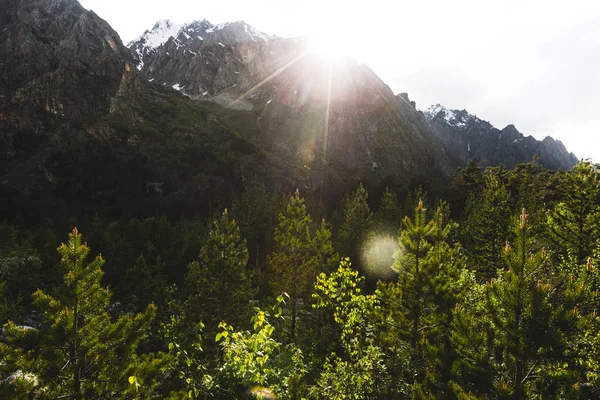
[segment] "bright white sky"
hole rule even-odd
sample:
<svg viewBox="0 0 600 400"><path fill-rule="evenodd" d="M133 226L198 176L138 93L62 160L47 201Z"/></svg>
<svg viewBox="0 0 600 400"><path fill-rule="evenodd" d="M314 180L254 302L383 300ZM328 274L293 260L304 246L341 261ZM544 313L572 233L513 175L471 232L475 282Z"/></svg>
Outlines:
<svg viewBox="0 0 600 400"><path fill-rule="evenodd" d="M452 0L429 1L371 0L357 1L317 0L80 0L83 6L94 11L108 21L126 44L152 27L157 19L170 19L179 24L205 18L214 23L244 20L259 30L283 37L316 34L326 37L362 62L369 64L396 93L407 92L421 110L438 102L449 108L465 109L499 128L511 123L525 134L531 134L540 139L548 135L560 140L578 157L591 157L600 162L600 22L600 1L592 0Z"/></svg>

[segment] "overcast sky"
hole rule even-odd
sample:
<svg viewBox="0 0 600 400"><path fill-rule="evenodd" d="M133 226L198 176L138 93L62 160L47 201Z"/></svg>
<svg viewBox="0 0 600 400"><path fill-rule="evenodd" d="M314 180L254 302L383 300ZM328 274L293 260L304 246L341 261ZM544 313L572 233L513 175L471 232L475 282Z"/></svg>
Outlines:
<svg viewBox="0 0 600 400"><path fill-rule="evenodd" d="M357 1L307 0L80 0L83 5L108 21L126 43L140 35L160 19L170 19L179 24L205 18L214 23L242 20L267 33L287 37L316 33L325 36L335 36L344 48L350 48L359 61L369 64L396 93L407 92L421 110L437 102L449 108L465 109L500 128L512 123L522 132L541 139L548 135L560 140L578 157L591 157L600 162L600 0L497 0L410 1L372 0Z"/></svg>

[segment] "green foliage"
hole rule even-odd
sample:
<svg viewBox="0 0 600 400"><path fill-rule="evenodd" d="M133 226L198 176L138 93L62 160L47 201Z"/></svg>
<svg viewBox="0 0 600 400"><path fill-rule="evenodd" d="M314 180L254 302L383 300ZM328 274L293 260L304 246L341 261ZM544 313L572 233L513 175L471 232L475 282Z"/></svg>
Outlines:
<svg viewBox="0 0 600 400"><path fill-rule="evenodd" d="M82 241L82 237L75 228L67 243L57 249L62 257L61 266L65 273L63 285L58 289L56 297L39 290L34 295L34 305L40 312L40 322L37 328L22 328L9 321L4 328L7 342L0 347L5 362L3 371L29 377L25 379L32 384L26 390L35 397L50 398L65 396L77 399L118 395L124 399L133 393L126 380L145 363L136 353L137 345L145 333L156 312L155 307L150 305L143 314L125 315L115 319L109 316L110 292L100 286L103 260L99 255L88 264L85 260L90 250Z"/></svg>
<svg viewBox="0 0 600 400"><path fill-rule="evenodd" d="M379 291L389 306L388 313L383 315L384 320L392 320L398 328L398 335L413 345L413 364L419 368L419 375L413 387L416 397L430 397L432 393L447 394L449 382L453 374L450 368L456 356L450 338L454 306L460 302L473 284L473 277L465 268L466 263L458 244L453 246L449 243L451 234L457 225L449 221L449 207L443 203L438 207L429 221L426 216L426 210L420 201L414 211L414 220L405 217L403 223L404 227L399 238L400 249L397 254L393 268L399 273L398 282L379 287Z"/></svg>
<svg viewBox="0 0 600 400"><path fill-rule="evenodd" d="M587 162L570 171L547 172L535 160L509 171L500 167L483 170L475 160L460 170L444 195L452 198L454 209L437 197L431 210L420 200L426 195L422 189L409 193L403 212L393 191L386 188L375 216L369 210L367 193L362 185L334 210L321 193L301 198L298 193L283 204L281 197L255 182L238 195L235 184L216 195L202 185L222 185L207 175L190 177L196 189L171 195L187 197L182 206L204 194L202 205L209 213L234 192L233 209L239 226L226 211L207 224L203 216L174 220L153 210L150 218L124 216L134 208L122 206L117 222L102 212L92 220L60 211L64 216L40 219L38 228L26 229L18 224L0 223L0 320L9 321L0 332L0 398L199 398L368 399L423 398L488 399L533 398L589 399L600 397L600 320L598 313L600 278L600 192L597 171ZM75 221L90 229L89 243L109 254L105 259L90 251L76 232L56 255L56 232ZM374 282L384 274L362 275L356 270L389 270L392 263L399 277L396 281ZM354 270L346 258L341 263L332 243L357 258L362 267ZM510 215L525 205L530 211L518 218L511 233ZM406 215L397 241L386 236L396 234L399 215ZM323 219L332 212L336 235ZM105 150L99 148L92 163L97 163ZM271 294L280 294L273 311ZM461 217L462 226L452 222L452 215ZM168 179L187 181L178 174ZM307 209L320 217L314 221Z"/></svg>
<svg viewBox="0 0 600 400"><path fill-rule="evenodd" d="M382 196L380 208L374 216L374 223L379 234L384 235L388 235L392 237L396 236L401 223L402 216L402 212L397 195L394 191L387 187Z"/></svg>
<svg viewBox="0 0 600 400"><path fill-rule="evenodd" d="M250 257L250 263L259 266L266 260L266 253L272 245L272 233L277 223L280 198L277 194L269 192L264 186L255 183L248 185L237 202L235 203L233 208L234 214L238 216L240 231L243 237L247 238Z"/></svg>
<svg viewBox="0 0 600 400"><path fill-rule="evenodd" d="M392 379L387 371L383 350L375 344L373 336L374 330L374 313L379 309L379 299L374 295L364 295L360 286L364 279L358 272L351 269L349 259L341 260L338 270L328 275L320 273L315 284L316 291L313 295L316 301L312 307L330 309L334 320L341 328L340 340L344 351L340 354L333 353L326 361L323 371L311 393L311 398L328 399L377 399L389 391Z"/></svg>
<svg viewBox="0 0 600 400"><path fill-rule="evenodd" d="M399 240L400 248L397 258L392 267L399 275L399 281L402 288L403 303L406 321L410 321L411 329L406 338L415 346L419 341L421 322L424 307L422 293L424 282L424 266L426 257L431 248L431 244L428 240L434 229L433 221L427 222L422 201L419 202L414 212L414 221L405 216L403 222L404 228L401 233Z"/></svg>
<svg viewBox="0 0 600 400"><path fill-rule="evenodd" d="M335 256L331 241L331 234L324 221L314 234L311 227L312 220L297 189L295 195L290 198L285 210L279 217L279 223L275 230L274 237L276 244L275 250L268 258L268 262L270 274L270 285L272 293L287 293L290 298L290 305L291 311L289 333L290 339L294 340L296 333L296 322L298 315L298 301L309 293L318 272L329 269Z"/></svg>
<svg viewBox="0 0 600 400"><path fill-rule="evenodd" d="M476 271L479 279L483 281L495 277L497 269L501 266L502 259L499 253L509 235L509 222L511 213L510 194L496 173L492 171L486 171L482 192L478 195L470 195L465 211L466 215L464 223L462 235L465 245L471 252L470 260L471 268Z"/></svg>
<svg viewBox="0 0 600 400"><path fill-rule="evenodd" d="M338 249L342 255L348 256L356 262L361 261L361 251L366 241L373 222L373 215L367 202L368 198L368 193L362 184L352 193L347 195L343 202L344 217L338 233Z"/></svg>
<svg viewBox="0 0 600 400"><path fill-rule="evenodd" d="M577 277L567 275L553 265L546 249L537 249L531 237L528 217L524 209L514 228L514 247L507 243L503 252L505 268L499 272L498 278L480 286L472 296L472 303L456 309L455 338L461 356L462 370L469 371L471 377L476 376L480 386L476 387L463 377L468 389L488 395L493 393L503 398L529 398L545 392L539 388L549 385L546 394L566 393L565 376L575 372L572 362L577 363L570 348L577 342L578 327L589 318L589 312L581 309L591 295L586 283L590 276L585 272Z"/></svg>
<svg viewBox="0 0 600 400"><path fill-rule="evenodd" d="M564 257L570 252L574 253L579 264L584 263L587 257L591 256L596 242L600 237L600 180L597 173L589 162L581 162L568 172L562 181L562 192L565 196L563 201L559 202L549 214L548 221L552 242Z"/></svg>
<svg viewBox="0 0 600 400"><path fill-rule="evenodd" d="M252 393L258 386L265 394L272 393L276 398L287 399L297 398L302 376L306 373L302 353L294 344L283 345L272 338L275 328L269 321L271 313L255 308L255 313L251 320L253 331L235 331L232 326L224 322L219 324L220 331L216 336L215 340L220 343L222 354L222 362L217 378L220 382L220 389L229 391L233 394L242 390ZM281 317L283 297L279 296L273 311L275 318Z"/></svg>
<svg viewBox="0 0 600 400"><path fill-rule="evenodd" d="M251 310L248 302L257 293L252 285L251 272L247 269L248 253L245 240L240 237L239 229L235 221L230 218L226 208L221 217L213 221L208 238L201 250L197 260L189 264L184 290L186 298L184 306L184 312L188 321L194 325L201 321L206 322L209 332L216 332L218 321L229 320L237 324L247 320Z"/></svg>

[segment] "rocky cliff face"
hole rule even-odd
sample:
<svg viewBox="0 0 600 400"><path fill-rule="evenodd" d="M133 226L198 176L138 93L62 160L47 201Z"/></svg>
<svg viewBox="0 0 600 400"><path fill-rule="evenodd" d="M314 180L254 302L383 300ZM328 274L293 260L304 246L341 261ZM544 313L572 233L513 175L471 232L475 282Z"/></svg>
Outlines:
<svg viewBox="0 0 600 400"><path fill-rule="evenodd" d="M511 166L538 153L549 167L566 166L563 145L550 139L540 142L524 137L512 126L499 131L465 112L419 112L406 94L395 95L370 69L351 60L331 60L313 51L306 38L283 39L260 32L242 22L214 26L204 19L179 27L165 20L126 47L109 25L95 14L82 8L76 0L3 0L0 5L0 197L7 210L29 216L34 222L52 214L64 220L75 210L91 213L137 214L205 212L217 204L226 206L244 181L260 180L282 190L305 189L336 200L360 180L372 186L404 185L427 178L442 178L473 155L487 163ZM496 151L507 144L510 152Z"/></svg>
<svg viewBox="0 0 600 400"><path fill-rule="evenodd" d="M118 91L127 65L133 66L133 59L116 34L107 23L91 12L86 11L74 0L5 0L0 5L0 12L3 29L0 33L0 57L3 61L0 65L0 107L3 111L1 119L13 126L37 131L58 122L62 117L77 118L97 117L109 112L111 100Z"/></svg>
<svg viewBox="0 0 600 400"><path fill-rule="evenodd" d="M226 204L243 180L257 177L281 184L303 180L294 167L283 161L277 163L233 132L217 114L171 89L151 83L137 71L135 59L108 24L92 12L84 10L76 0L5 0L0 3L0 189L3 207L0 219L19 215L38 223L45 217L56 217L62 220L81 212L118 215L155 213L159 210L177 215L182 213L208 212L213 205Z"/></svg>
<svg viewBox="0 0 600 400"><path fill-rule="evenodd" d="M214 110L224 116L246 138L268 152L290 160L307 173L306 187L343 191L360 180L368 180L374 184L385 182L408 184L414 179L432 175L445 176L451 169L451 163L427 122L405 98L396 95L368 68L349 59L332 62L324 56L312 52L310 42L305 38L283 39L261 33L242 21L216 26L205 20L183 25L178 32L155 46L147 45L147 36L159 36L164 22L159 22L153 29L128 45L138 60L138 68L150 80L175 89L194 99L216 103Z"/></svg>
<svg viewBox="0 0 600 400"><path fill-rule="evenodd" d="M466 163L469 159L477 158L485 165L493 166L502 164L509 168L513 168L516 164L530 161L534 155L539 155L541 164L550 169L569 169L579 161L573 154L568 152L561 142L548 137L540 142L531 136L524 136L511 124L500 130L494 127L488 122L480 119L464 110L450 110L438 104L425 110L424 114L434 129L435 134L443 143L448 152L460 163Z"/></svg>
<svg viewBox="0 0 600 400"><path fill-rule="evenodd" d="M444 176L453 168L464 164L473 157L479 157L485 164L512 167L518 163L529 161L537 153L547 168L570 168L575 160L560 143L549 139L539 142L531 137L524 137L511 125L501 131L465 111L448 110L440 106L430 108L424 113L418 112L406 93L394 96L390 89L366 67L348 59L331 63L325 58L311 51L311 44L306 38L284 39L262 33L243 22L215 25L202 19L183 26L175 32L173 24L167 21L158 22L153 29L128 45L141 72L150 80L180 91L193 99L218 103L214 109L239 129L240 134L261 148L290 160L306 170L308 177L307 185L313 187L347 187L358 180L406 184L416 177Z"/></svg>

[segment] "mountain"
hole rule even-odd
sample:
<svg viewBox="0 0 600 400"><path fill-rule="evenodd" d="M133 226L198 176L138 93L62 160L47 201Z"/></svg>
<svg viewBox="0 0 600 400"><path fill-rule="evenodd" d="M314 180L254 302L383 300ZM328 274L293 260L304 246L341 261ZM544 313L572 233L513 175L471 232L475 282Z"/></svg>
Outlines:
<svg viewBox="0 0 600 400"><path fill-rule="evenodd" d="M437 136L443 143L448 152L462 164L473 158L477 158L485 165L493 166L503 164L508 168L512 168L519 163L529 162L536 154L544 167L551 169L569 169L579 161L574 154L568 152L564 145L550 137L540 141L531 136L525 136L512 125L507 126L501 130L497 129L488 122L480 119L464 110L451 110L438 104L430 107L423 113L433 127Z"/></svg>
<svg viewBox="0 0 600 400"><path fill-rule="evenodd" d="M0 68L0 195L3 205L0 219L18 216L34 223L47 219L65 220L78 214L142 215L160 212L175 215L211 212L211 207L229 204L232 194L239 190L244 179L264 179L290 191L302 177L301 171L283 160L272 157L245 140L214 112L173 90L150 82L138 72L134 58L111 27L94 13L86 10L76 0L5 0L0 3Z"/></svg>
<svg viewBox="0 0 600 400"><path fill-rule="evenodd" d="M388 183L404 185L425 177L443 177L450 173L452 165L441 144L423 116L401 96L395 96L389 87L365 65L359 65L351 58L333 62L323 55L312 52L310 40L304 37L285 39L263 33L243 22L214 25L204 19L181 26L179 31L157 45L148 43L147 37L162 36L162 28L169 22L158 22L153 29L128 45L132 54L137 57L139 70L149 81L161 83L205 104L236 127L244 137L261 149L289 160L305 170L309 178L304 186L312 190L342 193L362 179L376 186Z"/></svg>
<svg viewBox="0 0 600 400"><path fill-rule="evenodd" d="M324 200L336 200L362 180L368 187L403 186L445 178L468 158L461 147L479 148L476 140L457 145L452 137L465 127L451 127L439 113L432 117L417 110L406 94L394 95L390 88L366 66L349 59L333 60L312 51L311 42L305 37L285 39L258 31L244 22L214 25L204 19L180 26L162 20L126 47L109 24L74 0L5 0L0 3L0 125L0 197L4 205L0 218L20 217L35 224L44 219L65 221L80 214L121 216L163 213L173 217L212 212L214 208L227 206L248 181L258 181L283 192L299 188ZM535 148L542 158L560 158L564 148L549 138ZM527 161L528 153L521 151L514 154L514 161ZM488 162L507 162L504 155ZM494 130L481 127L483 137ZM528 137L521 141L529 146Z"/></svg>
<svg viewBox="0 0 600 400"><path fill-rule="evenodd" d="M417 177L442 176L476 156L485 164L512 167L521 162L528 162L537 153L545 166L552 169L573 167L577 160L560 142L547 138L540 142L531 137L525 137L510 126L501 131L465 111L450 110L435 105L422 114L405 93L397 95L366 66L357 64L350 58L330 64L326 57L311 52L311 41L305 37L284 39L259 32L244 21L215 25L204 19L183 25L177 32L172 28L168 38L163 27L176 25L167 21L161 21L128 46L137 59L138 69L150 80L171 87L196 100L219 104L212 109L237 126L245 137L258 146L308 167L311 186L347 187L357 180L408 184ZM147 37L161 37L150 43Z"/></svg>

